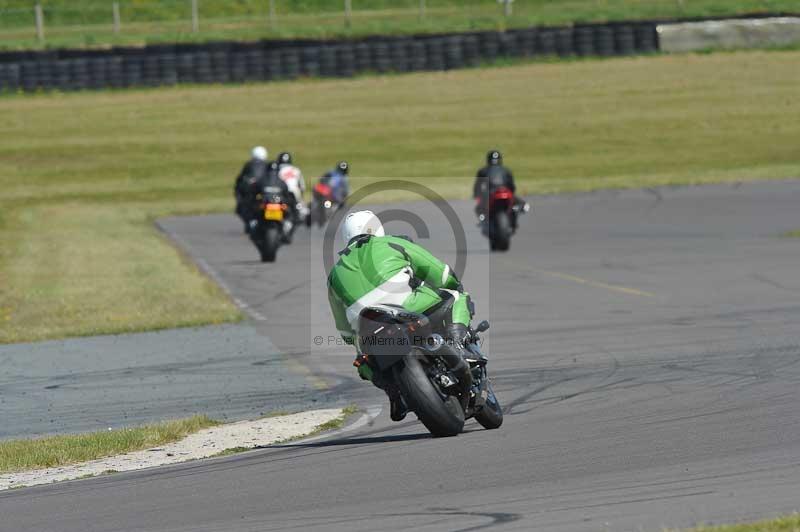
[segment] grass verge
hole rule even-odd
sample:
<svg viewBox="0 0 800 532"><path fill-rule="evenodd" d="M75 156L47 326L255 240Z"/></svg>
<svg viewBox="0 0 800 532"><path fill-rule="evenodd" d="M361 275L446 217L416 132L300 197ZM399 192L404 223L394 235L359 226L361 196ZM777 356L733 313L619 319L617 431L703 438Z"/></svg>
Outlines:
<svg viewBox="0 0 800 532"><path fill-rule="evenodd" d="M154 90L21 96L0 99L0 245L0 343L226 322L241 318L233 304L155 231L151 220L166 215L232 211L232 180L253 144L265 144L273 152L289 148L309 181L343 158L350 160L355 187L386 178L404 178L426 184L450 198L468 198L474 173L489 148L502 149L523 193L530 194L800 177L799 51L778 51L626 58L366 78L228 86L179 87ZM370 200L408 197L397 193Z"/></svg>
<svg viewBox="0 0 800 532"><path fill-rule="evenodd" d="M792 230L794 231L789 231L783 234L782 236L789 238L800 238L800 230Z"/></svg>
<svg viewBox="0 0 800 532"><path fill-rule="evenodd" d="M791 515L769 520L746 524L707 526L702 526L691 529L689 532L800 532L800 514L793 514Z"/></svg>
<svg viewBox="0 0 800 532"><path fill-rule="evenodd" d="M501 5L493 0L427 0L425 16L420 17L419 2L415 0L359 0L355 2L350 23L345 25L342 0L277 1L275 24L269 24L265 1L259 0L203 0L200 4L200 32L192 33L188 4L181 2L120 2L122 26L120 32L114 32L109 2L101 0L43 0L46 28L46 47L67 46L71 47L153 43L158 42L189 42L228 39L352 37L356 36L502 29L535 25L595 21L700 17L720 17L757 12L797 11L796 0L647 0L530 0L514 2L512 17L505 18ZM44 46L36 40L31 0L7 0L0 4L0 48L36 48Z"/></svg>
<svg viewBox="0 0 800 532"><path fill-rule="evenodd" d="M0 441L0 473L7 473L35 469L63 466L155 447L177 441L202 429L220 424L206 416L195 416L187 419L164 422L136 427L75 435L62 435L36 439L31 439Z"/></svg>

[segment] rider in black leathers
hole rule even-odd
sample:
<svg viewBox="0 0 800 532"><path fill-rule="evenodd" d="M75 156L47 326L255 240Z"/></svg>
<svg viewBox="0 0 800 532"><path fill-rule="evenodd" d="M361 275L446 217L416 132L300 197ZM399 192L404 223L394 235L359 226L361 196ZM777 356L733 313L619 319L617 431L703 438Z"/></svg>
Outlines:
<svg viewBox="0 0 800 532"><path fill-rule="evenodd" d="M502 165L502 155L498 150L493 150L487 153L487 165L478 171L473 188L473 197L476 201L476 214L487 214L482 212L482 206L488 204L488 198L493 191L500 187L505 187L515 194L516 190L513 175L509 169ZM514 200L516 205L524 206L525 201L515 196ZM516 217L513 217L512 222L514 228L516 229Z"/></svg>
<svg viewBox="0 0 800 532"><path fill-rule="evenodd" d="M245 232L249 232L249 223L255 216L258 208L257 197L263 190L263 185L268 173L270 164L267 160L267 150L261 146L253 147L250 160L246 162L235 180L234 189L234 194L236 201L236 213L243 220Z"/></svg>

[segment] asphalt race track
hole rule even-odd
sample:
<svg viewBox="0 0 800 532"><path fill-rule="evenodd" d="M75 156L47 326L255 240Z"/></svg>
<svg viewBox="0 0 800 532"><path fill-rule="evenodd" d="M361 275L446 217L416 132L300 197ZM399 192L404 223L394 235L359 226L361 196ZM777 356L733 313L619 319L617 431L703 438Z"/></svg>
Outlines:
<svg viewBox="0 0 800 532"><path fill-rule="evenodd" d="M432 439L413 416L393 425L385 409L367 425L362 417L350 430L333 436L218 459L0 494L0 531L46 531L145 530L149 531L384 530L650 530L765 517L800 510L800 240L780 237L787 230L800 229L800 182L602 193L533 199L534 213L525 217L508 253L493 255L475 227L469 202L452 203L464 225L468 250L463 282L476 298L477 319L490 318L487 346L496 389L507 410L504 427L487 432L471 420L458 438ZM286 354L287 364L317 387L320 400L354 401L366 408L385 404L381 393L355 377L348 348L336 346L324 288L321 230L300 228L294 245L280 250L277 264L263 266L232 215L163 220L163 226L249 310L255 328ZM428 225L430 236L418 240L454 265L457 251L453 233L435 206L421 202L380 207L417 213ZM415 234L404 222L394 222L391 231Z"/></svg>

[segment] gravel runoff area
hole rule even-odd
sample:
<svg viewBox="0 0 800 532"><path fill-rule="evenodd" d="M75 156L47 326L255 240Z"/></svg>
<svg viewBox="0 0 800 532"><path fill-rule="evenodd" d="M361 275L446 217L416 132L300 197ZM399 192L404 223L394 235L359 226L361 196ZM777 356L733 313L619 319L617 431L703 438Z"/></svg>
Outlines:
<svg viewBox="0 0 800 532"><path fill-rule="evenodd" d="M0 475L0 491L17 487L38 485L99 475L110 472L132 471L210 457L230 449L260 447L308 435L324 424L343 417L346 413L339 407L266 418L250 421L241 421L204 429L177 442L163 446L68 466L41 469Z"/></svg>

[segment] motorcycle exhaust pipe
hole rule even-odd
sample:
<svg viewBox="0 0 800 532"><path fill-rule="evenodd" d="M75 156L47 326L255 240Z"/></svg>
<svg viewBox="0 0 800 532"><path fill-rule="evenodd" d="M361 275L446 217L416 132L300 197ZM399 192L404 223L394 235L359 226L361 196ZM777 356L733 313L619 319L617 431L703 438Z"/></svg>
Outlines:
<svg viewBox="0 0 800 532"><path fill-rule="evenodd" d="M473 383L472 374L469 365L455 348L447 343L440 335L434 334L429 339L427 349L441 357L445 363L458 379L461 386L463 397L462 402L462 406L466 407L469 400L469 393Z"/></svg>

